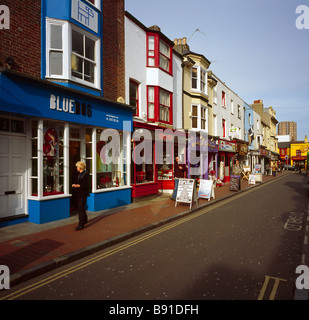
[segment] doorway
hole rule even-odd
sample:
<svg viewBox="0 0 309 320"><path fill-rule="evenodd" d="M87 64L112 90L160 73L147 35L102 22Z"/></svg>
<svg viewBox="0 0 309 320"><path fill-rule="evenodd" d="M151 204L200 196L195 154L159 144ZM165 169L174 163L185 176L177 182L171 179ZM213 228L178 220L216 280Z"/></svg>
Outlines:
<svg viewBox="0 0 309 320"><path fill-rule="evenodd" d="M70 141L69 144L69 191L72 196L70 200L70 206L71 210L75 208L76 207L74 189L72 188L72 184L75 183L76 179L77 179L78 173L75 166L76 162L80 161L81 157L81 142L79 141Z"/></svg>
<svg viewBox="0 0 309 320"><path fill-rule="evenodd" d="M25 213L25 168L26 160L25 151L26 141L25 137L11 136L1 135L0 138L0 207L0 218L10 217Z"/></svg>

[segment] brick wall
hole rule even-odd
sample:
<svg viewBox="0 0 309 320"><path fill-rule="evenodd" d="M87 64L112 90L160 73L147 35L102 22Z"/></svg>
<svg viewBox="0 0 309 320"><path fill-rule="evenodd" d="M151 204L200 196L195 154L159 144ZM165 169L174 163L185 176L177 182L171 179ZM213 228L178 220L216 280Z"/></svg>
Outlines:
<svg viewBox="0 0 309 320"><path fill-rule="evenodd" d="M41 71L41 0L6 0L1 2L1 4L8 6L10 10L10 29L4 29L0 30L0 67L6 67L6 60L9 56L13 58L16 64L11 69L33 76L40 77Z"/></svg>
<svg viewBox="0 0 309 320"><path fill-rule="evenodd" d="M120 97L125 98L125 61L124 38L124 0L103 0L103 74L103 93L105 98L116 100Z"/></svg>
<svg viewBox="0 0 309 320"><path fill-rule="evenodd" d="M5 0L0 3L9 7L10 11L10 30L4 29L0 30L0 67L6 67L6 58L9 56L14 59L16 65L11 69L40 78L41 72L41 0ZM104 97L115 101L120 97L125 98L125 63L124 40L124 0L103 0L103 39L102 43L103 59L103 91Z"/></svg>

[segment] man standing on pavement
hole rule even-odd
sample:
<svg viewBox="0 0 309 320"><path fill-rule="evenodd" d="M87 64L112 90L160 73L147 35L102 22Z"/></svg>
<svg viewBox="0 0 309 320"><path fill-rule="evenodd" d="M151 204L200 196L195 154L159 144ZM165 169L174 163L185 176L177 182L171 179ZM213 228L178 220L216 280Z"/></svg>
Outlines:
<svg viewBox="0 0 309 320"><path fill-rule="evenodd" d="M239 162L237 159L236 162L234 166L233 167L232 171L233 175L236 175L241 176L242 170L242 169L239 164Z"/></svg>

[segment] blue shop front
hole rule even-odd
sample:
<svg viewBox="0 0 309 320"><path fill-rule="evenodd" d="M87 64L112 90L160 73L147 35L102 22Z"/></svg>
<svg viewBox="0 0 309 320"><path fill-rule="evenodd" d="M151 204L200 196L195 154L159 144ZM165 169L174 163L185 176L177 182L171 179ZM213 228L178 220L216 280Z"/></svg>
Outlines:
<svg viewBox="0 0 309 320"><path fill-rule="evenodd" d="M77 172L74 164L78 161L84 161L91 176L90 194L87 203L87 211L95 212L131 203L130 168L132 117L132 109L127 105L111 101L72 89L44 80L36 79L7 70L0 73L0 227L12 224L28 221L39 224L64 219L70 217L70 210L74 205L73 191L71 186ZM117 142L115 150L105 147L112 142ZM102 150L108 154L102 156ZM104 161L109 157L110 161Z"/></svg>

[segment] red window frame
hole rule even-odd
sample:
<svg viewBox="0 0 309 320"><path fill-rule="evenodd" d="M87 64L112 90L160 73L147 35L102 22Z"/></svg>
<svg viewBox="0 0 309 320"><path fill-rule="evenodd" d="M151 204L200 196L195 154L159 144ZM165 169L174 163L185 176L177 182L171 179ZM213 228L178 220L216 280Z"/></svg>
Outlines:
<svg viewBox="0 0 309 320"><path fill-rule="evenodd" d="M159 34L153 33L147 33L147 55L146 66L152 68L158 68L172 75L172 46L162 39ZM164 54L160 51L160 41L164 42L163 43L169 47L169 57ZM165 69L160 66L160 58L161 56L169 60L169 66L168 70ZM149 39L150 37L154 37L154 48L149 48ZM154 65L149 64L149 59L154 59Z"/></svg>
<svg viewBox="0 0 309 320"><path fill-rule="evenodd" d="M131 103L131 99L132 100L136 103L136 110L135 114L133 111L133 116L139 116L139 83L131 79L130 78L129 85L129 96L130 102L129 104L133 106ZM137 85L136 86L136 97L131 96L131 84Z"/></svg>
<svg viewBox="0 0 309 320"><path fill-rule="evenodd" d="M147 118L149 122L159 122L173 125L173 93L166 90L158 86L147 86ZM169 120L167 121L161 119L160 116L160 107L170 108L169 109ZM160 103L160 91L169 93L169 106L164 104ZM153 103L154 109L154 117L150 119L149 112L149 105ZM149 88L153 88L154 92L154 101L150 101L149 92Z"/></svg>
<svg viewBox="0 0 309 320"><path fill-rule="evenodd" d="M223 90L222 93L222 101L221 99L222 103L222 106L225 107L226 105L226 94Z"/></svg>
<svg viewBox="0 0 309 320"><path fill-rule="evenodd" d="M226 120L224 119L222 119L222 125L223 135L222 135L224 139L226 136Z"/></svg>

